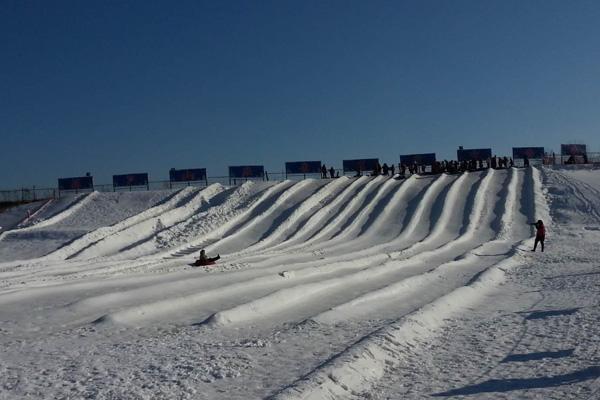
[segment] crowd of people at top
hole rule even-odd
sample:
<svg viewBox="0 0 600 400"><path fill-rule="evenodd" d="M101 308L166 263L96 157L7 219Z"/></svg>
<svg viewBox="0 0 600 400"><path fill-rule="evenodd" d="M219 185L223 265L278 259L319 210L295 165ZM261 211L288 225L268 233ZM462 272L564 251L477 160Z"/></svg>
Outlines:
<svg viewBox="0 0 600 400"><path fill-rule="evenodd" d="M502 157L494 156L485 160L471 160L463 161L449 160L437 161L428 169L429 165L419 164L415 162L411 164L398 163L397 168L394 163L389 164L385 163L381 164L377 163L371 174L373 176L395 176L397 173L400 177L404 177L408 175L429 173L433 174L446 173L452 174L486 169L490 168L497 169L504 169L514 167L513 159L506 156ZM339 172L332 167L328 169L324 163L321 167L321 176L323 179L339 177ZM354 177L362 176L364 171L356 168ZM523 163L525 167L529 166L529 160L524 156Z"/></svg>

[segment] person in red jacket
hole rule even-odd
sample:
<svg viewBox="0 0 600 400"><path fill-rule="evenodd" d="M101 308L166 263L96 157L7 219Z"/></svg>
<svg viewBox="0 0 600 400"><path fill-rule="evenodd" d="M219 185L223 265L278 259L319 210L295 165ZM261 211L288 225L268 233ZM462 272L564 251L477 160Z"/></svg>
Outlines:
<svg viewBox="0 0 600 400"><path fill-rule="evenodd" d="M541 252L544 252L545 229L545 227L542 220L539 220L535 223L534 223L529 224L535 226L536 230L536 234L533 251L535 252L537 247L537 244L540 243L541 247Z"/></svg>

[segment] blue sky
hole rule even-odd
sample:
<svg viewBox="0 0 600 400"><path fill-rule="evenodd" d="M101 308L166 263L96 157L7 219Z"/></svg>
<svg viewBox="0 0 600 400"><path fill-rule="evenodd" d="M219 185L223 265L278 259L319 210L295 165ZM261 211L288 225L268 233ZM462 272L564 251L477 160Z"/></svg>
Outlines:
<svg viewBox="0 0 600 400"><path fill-rule="evenodd" d="M594 1L255 1L97 1L48 1L6 0L0 3L0 188L56 185L56 178L78 176L91 171L96 183L110 183L112 174L148 171L151 180L168 179L168 169L206 167L210 176L226 175L228 165L263 164L267 171L281 171L285 161L318 160L340 168L343 159L379 157L381 161L398 162L399 154L436 152L439 158L454 158L456 147L492 147L495 154L509 154L512 146L543 146L557 151L562 142L588 143L588 151L600 151L600 78L600 2Z"/></svg>

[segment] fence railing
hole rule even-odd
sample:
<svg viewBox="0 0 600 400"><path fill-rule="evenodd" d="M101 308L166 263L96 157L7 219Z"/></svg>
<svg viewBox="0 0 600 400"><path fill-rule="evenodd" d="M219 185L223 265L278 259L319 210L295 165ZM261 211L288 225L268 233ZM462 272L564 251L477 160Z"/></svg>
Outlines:
<svg viewBox="0 0 600 400"><path fill-rule="evenodd" d="M56 198L58 194L58 190L55 188L24 188L12 190L0 190L0 202L7 203L31 202L33 201L42 200L52 198Z"/></svg>
<svg viewBox="0 0 600 400"><path fill-rule="evenodd" d="M307 178L313 178L317 179L321 178L321 174L287 174L284 172L267 172L264 179L256 178L231 178L228 176L221 176L207 177L207 181L187 182L172 182L168 180L150 181L147 186L118 187L116 188L111 184L102 184L94 185L94 190L102 192L125 191L154 190L165 190L178 189L187 186L203 187L215 183L220 183L227 186L234 185L239 185L249 180L258 180L281 181L288 179L297 180L301 180ZM11 203L28 202L53 198L57 198L63 195L89 192L90 190L73 191L60 191L56 188L38 188L34 187L9 190L0 190L0 203ZM584 165L584 161L588 161L586 164L600 165L600 153L592 152L588 152L585 160L581 157L574 157L575 164ZM567 157L554 154L546 154L543 161L544 165L566 165ZM344 172L340 169L335 169L335 176L343 176Z"/></svg>
<svg viewBox="0 0 600 400"><path fill-rule="evenodd" d="M102 192L143 191L150 190L166 190L179 189L187 186L202 187L216 183L222 184L226 186L235 186L240 185L250 180L267 181L299 180L307 178L321 179L321 174L287 174L284 172L268 172L264 178L231 178L228 176L221 176L207 177L207 181L185 182L172 182L168 180L150 181L147 186L139 186L115 187L111 184L100 184L94 185L93 190ZM12 203L29 202L59 197L65 195L90 192L90 189L80 190L59 191L57 188L39 188L33 187L10 190L0 190L0 203ZM341 169L335 172L341 174Z"/></svg>

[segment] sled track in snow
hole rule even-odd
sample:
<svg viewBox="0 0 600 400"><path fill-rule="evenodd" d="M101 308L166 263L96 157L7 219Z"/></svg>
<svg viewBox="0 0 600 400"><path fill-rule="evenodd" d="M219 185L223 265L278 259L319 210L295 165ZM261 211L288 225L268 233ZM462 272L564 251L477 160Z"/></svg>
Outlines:
<svg viewBox="0 0 600 400"><path fill-rule="evenodd" d="M345 320L372 320L375 332L347 346L347 350L302 375L273 398L339 398L358 393L374 383L402 354L402 347L435 332L447 317L461 312L504 278L504 271L518 264L514 249L533 234L527 222L544 213L539 171L534 168L484 171L399 181L383 177L350 179L290 181L253 189L198 191L181 204L172 204L140 214L109 227L96 230L42 260L33 260L26 268L0 272L0 279L10 290L0 294L0 303L69 293L73 301L52 311L60 329L90 323L105 326L143 326L152 324L199 325L208 330L252 325L268 327L286 323L334 324ZM200 248L222 255L221 264L211 270L183 268ZM159 217L165 227L140 239L135 233L155 225ZM10 285L27 277L38 283L33 287L17 288ZM187 244L175 239L171 248L160 241L167 237L187 237ZM415 302L415 293L428 293Z"/></svg>

